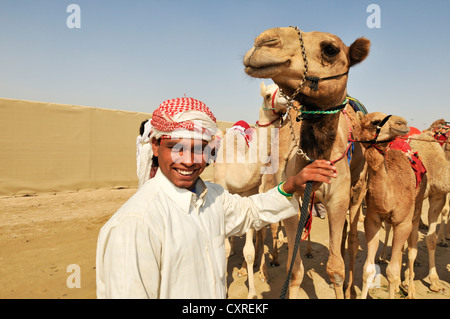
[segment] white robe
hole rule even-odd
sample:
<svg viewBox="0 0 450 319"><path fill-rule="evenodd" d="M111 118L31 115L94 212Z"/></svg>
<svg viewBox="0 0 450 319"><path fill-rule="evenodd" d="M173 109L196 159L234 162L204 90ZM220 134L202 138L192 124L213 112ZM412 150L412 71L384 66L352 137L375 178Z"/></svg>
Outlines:
<svg viewBox="0 0 450 319"><path fill-rule="evenodd" d="M263 194L254 195L247 198L231 194L218 185L200 180L196 181L196 193L174 186L159 169L157 174L143 185L110 219L102 228L98 237L96 273L97 298L226 298L226 282L225 237L244 234L252 227L258 229L269 223L274 223L292 216L298 214L298 203L294 198L290 199L280 194L276 187Z"/></svg>

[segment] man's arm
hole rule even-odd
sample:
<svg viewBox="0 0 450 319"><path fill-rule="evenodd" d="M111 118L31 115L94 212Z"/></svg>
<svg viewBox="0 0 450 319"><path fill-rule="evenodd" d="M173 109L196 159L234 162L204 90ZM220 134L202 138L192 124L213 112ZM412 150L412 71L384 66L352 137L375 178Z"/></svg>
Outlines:
<svg viewBox="0 0 450 319"><path fill-rule="evenodd" d="M232 195L226 192L224 197L226 237L245 234L251 228L258 229L270 223L275 223L298 214L299 208L297 199L292 196L285 196L292 194L296 191L303 191L307 181L321 182L330 183L332 177L336 177L336 169L329 161L321 160L317 160L306 167L295 176L289 177L287 181L283 184L284 195L279 191L278 187L274 187L265 193L244 197L237 195Z"/></svg>
<svg viewBox="0 0 450 319"><path fill-rule="evenodd" d="M160 282L160 255L161 249L160 240L155 236L141 219L131 217L121 221L121 223L102 230L99 236L97 248L97 298L135 298L139 299L154 298L159 298Z"/></svg>

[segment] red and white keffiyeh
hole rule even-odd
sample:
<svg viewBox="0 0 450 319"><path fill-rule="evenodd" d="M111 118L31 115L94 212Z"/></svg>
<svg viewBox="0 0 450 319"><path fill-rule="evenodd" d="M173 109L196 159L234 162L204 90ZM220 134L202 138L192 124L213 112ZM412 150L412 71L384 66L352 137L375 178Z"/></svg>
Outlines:
<svg viewBox="0 0 450 319"><path fill-rule="evenodd" d="M202 102L192 98L184 97L165 101L153 112L151 123L153 127L151 138L169 137L174 138L188 138L201 139L209 141L213 138L217 130L216 119L208 107Z"/></svg>
<svg viewBox="0 0 450 319"><path fill-rule="evenodd" d="M143 185L156 171L157 167L152 167L152 160L153 154L151 144L152 138L190 138L211 141L214 137L217 131L216 119L211 111L203 102L189 97L184 97L167 100L161 103L152 115L152 119L146 123L144 135L137 137L137 172L139 180L139 187Z"/></svg>

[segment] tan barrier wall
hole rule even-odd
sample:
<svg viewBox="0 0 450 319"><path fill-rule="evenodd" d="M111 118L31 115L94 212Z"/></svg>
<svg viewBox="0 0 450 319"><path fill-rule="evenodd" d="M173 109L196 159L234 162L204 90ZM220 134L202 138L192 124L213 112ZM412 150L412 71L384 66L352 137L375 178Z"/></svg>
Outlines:
<svg viewBox="0 0 450 319"><path fill-rule="evenodd" d="M78 106L7 99L0 99L0 195L19 195L102 188L137 187L136 167L136 139L141 121L151 117L151 114ZM209 168L203 173L206 180L212 180L213 169ZM219 126L223 131L233 123L219 122Z"/></svg>

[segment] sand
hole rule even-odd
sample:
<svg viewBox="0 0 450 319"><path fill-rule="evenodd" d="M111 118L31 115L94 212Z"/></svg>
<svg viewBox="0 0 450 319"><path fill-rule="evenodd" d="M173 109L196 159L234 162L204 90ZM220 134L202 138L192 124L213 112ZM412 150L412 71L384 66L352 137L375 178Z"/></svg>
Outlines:
<svg viewBox="0 0 450 319"><path fill-rule="evenodd" d="M96 298L95 271L95 255L97 236L101 227L120 206L135 193L136 189L115 189L72 192L23 197L0 197L0 299L89 299ZM303 257L306 243L302 243L300 252L305 266L305 276L299 292L299 299L335 299L335 293L326 273L326 264L328 256L328 221L317 217L313 219L311 235L313 259ZM424 239L426 231L421 229L420 236L415 281L418 299L450 299L450 247L437 247L436 252L437 269L443 289L440 293L429 291L428 268L428 255ZM275 299L279 297L286 273L287 244L280 244L280 267L269 267L268 272L270 280L267 284L258 280L259 270L255 269L257 298ZM230 258L228 266L229 299L247 298L247 277L238 277L237 272L243 260L241 250L245 238L236 238L237 253ZM362 269L365 257L363 224L359 222L360 248L356 263L356 282L358 295L362 287ZM380 265L380 286L369 291L372 299L388 298L386 274L386 265ZM266 259L270 261L270 232L268 229L266 245ZM80 287L68 288L78 282L72 278L78 273ZM404 298L405 294L399 293L395 298ZM385 238L383 229L380 238ZM429 206L425 203L424 212ZM426 223L426 213L423 219Z"/></svg>

